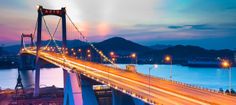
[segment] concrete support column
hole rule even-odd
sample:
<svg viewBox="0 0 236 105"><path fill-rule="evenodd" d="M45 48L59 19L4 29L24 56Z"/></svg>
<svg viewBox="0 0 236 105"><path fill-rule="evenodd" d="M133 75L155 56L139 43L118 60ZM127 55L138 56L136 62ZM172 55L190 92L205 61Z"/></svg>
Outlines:
<svg viewBox="0 0 236 105"><path fill-rule="evenodd" d="M114 89L112 89L112 105L150 105L146 103L140 100L141 99L134 98L129 95L123 93Z"/></svg>
<svg viewBox="0 0 236 105"><path fill-rule="evenodd" d="M135 98L133 98L133 100L135 104L136 105L149 105L151 104L146 103L139 99Z"/></svg>
<svg viewBox="0 0 236 105"><path fill-rule="evenodd" d="M36 48L37 46L36 51L36 60L35 64L36 68L35 79L34 96L37 97L35 96L39 96L39 90L40 86L39 88L40 80L40 68L39 64L40 66L39 61L39 52L41 45L41 39L42 23L42 18L43 14L42 13L42 9L43 9L41 5L38 9L38 20L37 24L38 22L37 31L37 41L36 45L37 43Z"/></svg>
<svg viewBox="0 0 236 105"><path fill-rule="evenodd" d="M81 83L79 78L78 77L77 73L72 73L64 71L64 74L67 75L63 77L67 77L65 79L66 83L64 89L64 100L63 104L66 105L84 105L83 103L82 94Z"/></svg>
<svg viewBox="0 0 236 105"><path fill-rule="evenodd" d="M119 91L112 89L112 105L135 105L135 104L132 97Z"/></svg>
<svg viewBox="0 0 236 105"><path fill-rule="evenodd" d="M82 88L82 92L83 100L84 104L82 105L98 105L98 102L93 89L91 82L91 80L81 75L80 77L81 77Z"/></svg>

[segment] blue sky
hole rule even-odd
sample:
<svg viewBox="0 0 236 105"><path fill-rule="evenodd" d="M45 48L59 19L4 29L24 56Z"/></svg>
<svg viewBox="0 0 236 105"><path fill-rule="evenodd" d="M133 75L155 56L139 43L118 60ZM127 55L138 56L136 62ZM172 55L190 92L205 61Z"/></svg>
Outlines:
<svg viewBox="0 0 236 105"><path fill-rule="evenodd" d="M0 44L4 43L8 45L19 43L19 35L22 33L32 33L37 16L37 5L41 5L47 8L57 9L66 6L68 14L85 35L87 36L90 41L100 41L115 36L120 36L139 43L145 45L164 44L168 45L169 44L174 45L178 44L197 45L206 48L213 49L236 48L235 44L236 40L236 0L46 0L27 0L23 1L15 0L2 0L0 3L0 12L4 14L0 16ZM69 39L75 39L79 38L74 29L68 24L68 34ZM57 17L45 17L49 24L52 30L54 29L58 19ZM44 40L49 37L44 29ZM56 36L60 40L60 29Z"/></svg>

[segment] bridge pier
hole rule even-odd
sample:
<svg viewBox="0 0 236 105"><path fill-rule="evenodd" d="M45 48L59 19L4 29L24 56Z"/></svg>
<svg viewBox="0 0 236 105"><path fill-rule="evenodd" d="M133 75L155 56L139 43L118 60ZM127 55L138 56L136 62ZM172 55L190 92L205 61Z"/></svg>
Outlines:
<svg viewBox="0 0 236 105"><path fill-rule="evenodd" d="M59 9L61 10L54 10L46 9L41 6L38 7L38 11L37 28L37 34L36 51L36 60L35 64L36 68L35 81L34 96L39 96L39 92L40 76L39 57L39 51L41 50L42 36L42 21L44 16L51 15L57 16L61 18L62 20L62 48L66 48L67 46L66 28L66 9L64 8ZM32 38L33 40L33 37Z"/></svg>
<svg viewBox="0 0 236 105"><path fill-rule="evenodd" d="M92 85L90 80L82 75L80 75L82 86L82 92L83 100L84 104L82 105L98 105L98 100L96 98L95 93L93 89L93 85Z"/></svg>
<svg viewBox="0 0 236 105"><path fill-rule="evenodd" d="M69 72L64 70L64 75L65 79L64 77L65 80L63 80L67 83L65 83L64 92L64 99L63 104L66 105L84 105L83 103L82 94L81 83L79 77L77 76L80 76L76 73Z"/></svg>
<svg viewBox="0 0 236 105"><path fill-rule="evenodd" d="M66 105L98 105L98 103L91 84L90 85L90 80L89 80L81 75L72 72L68 72L64 70L64 73L67 74L63 77L65 77L65 81L64 94L64 100L63 104Z"/></svg>
<svg viewBox="0 0 236 105"><path fill-rule="evenodd" d="M36 63L35 68L35 80L34 93L34 97L35 97L39 96L40 82L40 64L39 59L41 59L37 56L39 55L36 56L36 60L35 65Z"/></svg>
<svg viewBox="0 0 236 105"><path fill-rule="evenodd" d="M150 105L146 103L145 103L139 99L135 98L134 98L131 96L123 93L114 89L112 89L112 105Z"/></svg>

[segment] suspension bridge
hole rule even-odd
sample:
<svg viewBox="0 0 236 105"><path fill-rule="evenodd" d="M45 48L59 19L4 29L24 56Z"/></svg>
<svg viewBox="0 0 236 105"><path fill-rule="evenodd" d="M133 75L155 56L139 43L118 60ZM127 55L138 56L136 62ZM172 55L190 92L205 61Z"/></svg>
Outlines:
<svg viewBox="0 0 236 105"><path fill-rule="evenodd" d="M223 94L216 91L212 91L191 86L174 81L170 80L165 80L160 78L154 77L150 77L146 75L121 69L101 51L88 41L66 12L66 8L61 8L60 10L56 10L46 9L39 5L38 10L38 17L33 34L22 34L21 41L22 46L20 52L21 59L20 60L21 68L34 67L36 71L35 78L34 95L35 97L39 96L40 92L39 90L40 86L40 64L41 60L43 60L60 67L63 69L64 81L64 105L98 105L94 92L92 89L92 84L103 84L111 87L112 91L112 101L113 105L231 105L235 104L236 97L228 95ZM78 37L80 37L91 46L92 49L102 58L107 62L111 63L113 66L109 66L102 64L77 58L68 54L67 41L67 32L67 20L77 31ZM54 32L51 33L44 17L45 16L52 15L60 17L59 21ZM44 22L46 29L50 36L50 41L46 46L42 46L42 26ZM59 26L60 21L62 24L62 46L58 45L54 37L54 36ZM31 38L31 43L29 47L26 47L24 43L24 38ZM50 47L50 43L54 43L55 48Z"/></svg>

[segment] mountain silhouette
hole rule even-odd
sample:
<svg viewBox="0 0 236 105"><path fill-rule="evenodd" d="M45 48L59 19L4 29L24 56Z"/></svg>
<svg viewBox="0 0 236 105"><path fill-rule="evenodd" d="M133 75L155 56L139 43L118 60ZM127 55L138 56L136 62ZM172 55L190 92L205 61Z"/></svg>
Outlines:
<svg viewBox="0 0 236 105"><path fill-rule="evenodd" d="M141 45L125 39L120 37L112 37L112 38L105 40L101 42L93 44L95 45L95 46L102 50L108 51L123 52L134 52L139 53L149 51L151 51L151 48Z"/></svg>

